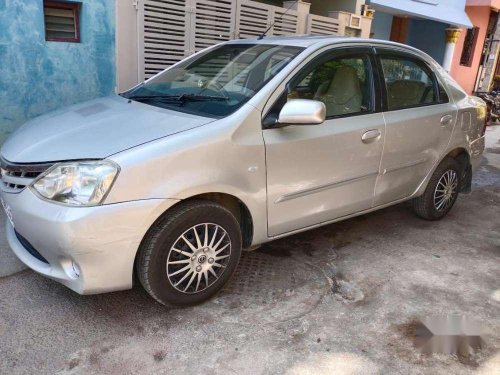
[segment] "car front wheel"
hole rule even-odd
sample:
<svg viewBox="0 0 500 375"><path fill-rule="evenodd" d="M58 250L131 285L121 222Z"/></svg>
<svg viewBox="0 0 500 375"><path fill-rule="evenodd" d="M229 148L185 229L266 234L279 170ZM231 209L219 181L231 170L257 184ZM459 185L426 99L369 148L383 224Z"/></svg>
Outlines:
<svg viewBox="0 0 500 375"><path fill-rule="evenodd" d="M148 293L159 302L163 304L190 305L200 303L211 297L225 285L236 269L241 253L242 242L240 228L238 222L232 213L221 205L208 201L199 200L178 204L158 220L149 231L142 243L139 251L136 267L140 282Z"/></svg>

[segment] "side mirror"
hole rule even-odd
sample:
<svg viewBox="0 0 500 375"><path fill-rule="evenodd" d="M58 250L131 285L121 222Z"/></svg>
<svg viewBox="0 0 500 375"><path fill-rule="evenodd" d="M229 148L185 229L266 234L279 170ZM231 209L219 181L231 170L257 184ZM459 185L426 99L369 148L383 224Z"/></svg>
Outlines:
<svg viewBox="0 0 500 375"><path fill-rule="evenodd" d="M290 99L284 106L281 111L276 125L279 127L281 126L294 125L318 125L323 123L326 119L326 108L324 103L319 101L303 99Z"/></svg>

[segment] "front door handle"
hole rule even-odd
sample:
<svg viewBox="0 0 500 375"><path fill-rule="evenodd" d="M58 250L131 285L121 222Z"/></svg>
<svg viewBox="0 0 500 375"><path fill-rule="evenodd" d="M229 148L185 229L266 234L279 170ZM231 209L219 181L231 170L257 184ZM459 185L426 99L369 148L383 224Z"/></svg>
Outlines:
<svg viewBox="0 0 500 375"><path fill-rule="evenodd" d="M453 116L451 115L445 115L441 118L440 122L442 126L445 126L451 124L453 120Z"/></svg>
<svg viewBox="0 0 500 375"><path fill-rule="evenodd" d="M374 130L370 130L365 132L362 136L361 139L363 143L367 144L372 143L379 140L381 136L381 132L379 130L375 129Z"/></svg>

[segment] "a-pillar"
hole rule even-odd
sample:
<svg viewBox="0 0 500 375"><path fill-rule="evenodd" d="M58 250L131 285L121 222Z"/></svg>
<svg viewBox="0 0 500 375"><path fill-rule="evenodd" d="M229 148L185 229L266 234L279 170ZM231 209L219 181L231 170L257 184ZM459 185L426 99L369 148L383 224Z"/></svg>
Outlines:
<svg viewBox="0 0 500 375"><path fill-rule="evenodd" d="M445 70L449 72L451 70L453 58L454 53L456 44L460 35L461 29L455 28L446 28L446 44L444 57L442 66Z"/></svg>

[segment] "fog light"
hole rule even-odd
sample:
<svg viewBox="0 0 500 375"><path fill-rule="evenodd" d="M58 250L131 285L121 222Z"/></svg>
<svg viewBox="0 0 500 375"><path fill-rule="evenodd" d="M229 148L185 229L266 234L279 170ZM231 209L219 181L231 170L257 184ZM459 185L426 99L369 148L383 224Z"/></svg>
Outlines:
<svg viewBox="0 0 500 375"><path fill-rule="evenodd" d="M78 265L78 264L73 261L72 260L71 266L72 264L72 269L77 279L78 278L79 278L81 273L80 269Z"/></svg>

